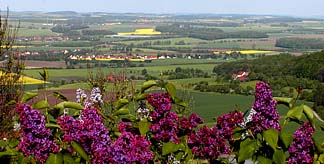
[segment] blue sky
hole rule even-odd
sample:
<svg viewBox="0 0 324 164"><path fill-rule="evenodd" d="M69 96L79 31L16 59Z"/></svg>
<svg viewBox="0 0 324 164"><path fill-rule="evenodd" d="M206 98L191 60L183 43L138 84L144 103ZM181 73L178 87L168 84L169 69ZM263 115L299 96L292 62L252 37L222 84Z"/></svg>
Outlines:
<svg viewBox="0 0 324 164"><path fill-rule="evenodd" d="M129 12L160 13L203 13L226 14L272 14L279 15L302 16L324 16L324 0L0 0L1 9L3 10L7 7L13 11L60 11L64 10L84 12L100 11L109 12L116 12L120 13Z"/></svg>

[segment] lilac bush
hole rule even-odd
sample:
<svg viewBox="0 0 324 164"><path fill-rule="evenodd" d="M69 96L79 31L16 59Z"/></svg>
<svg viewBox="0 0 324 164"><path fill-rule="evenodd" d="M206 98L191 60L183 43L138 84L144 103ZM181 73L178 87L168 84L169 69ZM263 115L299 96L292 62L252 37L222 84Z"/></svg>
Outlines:
<svg viewBox="0 0 324 164"><path fill-rule="evenodd" d="M16 109L16 111L19 115L19 119L21 126L22 137L20 142L17 148L22 151L25 156L34 156L38 162L44 163L48 157L50 153L56 153L59 151L59 147L54 141L51 136L51 130L45 127L46 121L44 116L38 111L33 109L30 105L26 104L19 104Z"/></svg>
<svg viewBox="0 0 324 164"><path fill-rule="evenodd" d="M280 115L279 114L276 110L277 102L273 99L269 84L268 84L264 82L258 82L256 85L255 97L255 101L253 105L254 115L253 113L251 123L254 125L250 128L252 132L253 133L257 133L268 129L273 128L279 131L281 128L279 123L279 119Z"/></svg>
<svg viewBox="0 0 324 164"><path fill-rule="evenodd" d="M314 130L310 123L311 122L305 122L294 134L294 138L292 143L289 148L289 153L290 155L288 159L288 164L294 164L305 163L309 163L307 164L313 163L314 159L313 160L314 150L314 143L312 139L312 135L314 134Z"/></svg>

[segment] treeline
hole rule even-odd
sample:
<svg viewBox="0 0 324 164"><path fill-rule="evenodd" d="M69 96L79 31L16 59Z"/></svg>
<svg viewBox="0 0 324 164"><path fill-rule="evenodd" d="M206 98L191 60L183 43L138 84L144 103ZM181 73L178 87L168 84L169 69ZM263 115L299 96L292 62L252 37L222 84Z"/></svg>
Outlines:
<svg viewBox="0 0 324 164"><path fill-rule="evenodd" d="M94 30L84 29L86 30L81 30L82 35L113 35L117 33L112 32L114 31L106 30Z"/></svg>
<svg viewBox="0 0 324 164"><path fill-rule="evenodd" d="M254 60L238 61L237 62L225 63L220 64L214 67L213 73L220 75L221 74L229 74L234 73L238 71L247 71L251 72L255 74L262 74L266 77L274 77L292 75L290 76L295 76L298 78L306 78L312 80L319 80L323 71L321 71L324 67L324 51L316 52L317 53L306 54L298 57L287 54L278 55L274 56L268 56Z"/></svg>
<svg viewBox="0 0 324 164"><path fill-rule="evenodd" d="M314 92L308 92L311 90L315 90L319 83L320 82L324 82L324 51L315 53L309 54L297 57L286 54L275 56L269 56L261 58L254 60L248 60L236 62L227 63L223 63L218 65L213 68L213 73L225 80L229 80L232 79L231 75L240 71L244 71L251 72L247 79L250 81L258 80L263 81L270 83L272 89L275 96L286 96L291 97L291 91L285 88L295 88L300 87L306 89L303 94L301 98L311 101L314 100Z"/></svg>
<svg viewBox="0 0 324 164"><path fill-rule="evenodd" d="M174 25L166 26L158 26L157 25L156 30L164 33L174 34L175 35L179 35L183 37L189 37L207 40L225 39L228 38L266 38L269 36L265 33L256 31L246 31L228 32L224 32L223 30L216 28L207 28L192 26L194 25L172 24Z"/></svg>
<svg viewBox="0 0 324 164"><path fill-rule="evenodd" d="M202 71L204 70L189 68L184 68L178 67L173 71L174 70L165 71L164 70L163 75L169 76L168 77L169 80L178 79L196 78L201 78L199 77L206 78L210 77L211 76L207 74L209 73L207 72Z"/></svg>
<svg viewBox="0 0 324 164"><path fill-rule="evenodd" d="M276 41L276 46L279 47L287 48L302 49L324 49L324 40L322 39L318 39L296 38L281 38Z"/></svg>

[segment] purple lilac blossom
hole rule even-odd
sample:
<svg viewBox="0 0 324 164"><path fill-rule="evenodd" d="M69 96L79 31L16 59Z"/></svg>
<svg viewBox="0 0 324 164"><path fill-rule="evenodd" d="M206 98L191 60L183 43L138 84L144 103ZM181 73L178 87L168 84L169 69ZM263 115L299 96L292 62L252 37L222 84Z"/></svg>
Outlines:
<svg viewBox="0 0 324 164"><path fill-rule="evenodd" d="M16 110L19 115L19 120L21 124L22 136L21 141L18 146L18 149L22 151L26 157L31 155L35 157L39 162L44 163L47 159L50 153L57 153L59 150L59 146L51 138L51 130L45 127L46 121L44 116L38 111L33 109L30 105L26 104L21 104L17 106Z"/></svg>
<svg viewBox="0 0 324 164"><path fill-rule="evenodd" d="M203 123L203 122L202 118L198 115L194 113L192 114L188 117L189 118L183 117L180 119L179 118L178 124L179 132L183 133L182 134L182 135L186 135L192 132L198 125Z"/></svg>
<svg viewBox="0 0 324 164"><path fill-rule="evenodd" d="M152 124L150 128L151 132L153 132L154 136L154 140L155 139L159 141L163 141L166 142L171 141L175 143L179 143L180 141L177 135L178 133L178 117L176 113L174 112L168 112L164 115L166 116L162 118L158 121L153 123Z"/></svg>
<svg viewBox="0 0 324 164"><path fill-rule="evenodd" d="M199 129L197 133L192 133L188 135L188 146L192 149L192 153L196 156L200 158L207 159L214 159L221 155L230 154L230 148L227 144L226 140L225 139L220 133L216 127L208 128L207 126L203 126L203 127Z"/></svg>
<svg viewBox="0 0 324 164"><path fill-rule="evenodd" d="M139 135L135 135L131 132L127 132L127 128L131 126L131 123L120 123L118 127L119 131L122 133L114 143L112 144L107 130L103 123L102 117L98 113L96 108L87 108L82 111L81 120L77 120L70 116L62 116L58 118L58 122L62 129L62 130L66 132L63 137L64 140L69 142L73 140L81 144L81 145L88 154L92 156L92 164L103 164L108 163L125 164L137 162L143 163L147 163L153 159L153 153L149 149L151 144L148 140L143 137Z"/></svg>
<svg viewBox="0 0 324 164"><path fill-rule="evenodd" d="M217 125L216 125L218 129L220 134L226 139L232 142L234 139L233 140L232 130L236 128L238 126L244 122L244 114L241 112L235 111L233 111L228 114L224 114L224 115L218 117L217 120Z"/></svg>
<svg viewBox="0 0 324 164"><path fill-rule="evenodd" d="M168 93L151 93L146 96L147 101L155 108L155 110L158 114L162 114L171 110L172 102Z"/></svg>
<svg viewBox="0 0 324 164"><path fill-rule="evenodd" d="M269 84L268 84L264 82L258 82L256 85L255 101L253 105L253 108L256 112L252 117L251 123L253 123L253 125L251 128L252 133L254 134L268 129L273 128L279 131L280 131L281 128L279 122L279 114L276 110L277 102L273 99Z"/></svg>
<svg viewBox="0 0 324 164"><path fill-rule="evenodd" d="M93 156L92 159L92 163L102 163L108 161L112 158L110 151L111 151L110 142L110 137L106 128L103 123L102 117L98 113L97 108L89 108L83 109L82 113L81 120L77 120L70 116L62 116L58 118L58 122L62 129L62 130L66 132L63 137L64 140L69 142L73 140L81 144L81 145L88 154Z"/></svg>
<svg viewBox="0 0 324 164"><path fill-rule="evenodd" d="M300 128L295 131L293 141L288 150L290 155L288 159L288 164L292 164L309 163L307 164L313 163L313 158L314 146L313 148L314 143L312 139L312 136L314 132L314 130L309 122L305 122Z"/></svg>
<svg viewBox="0 0 324 164"><path fill-rule="evenodd" d="M122 133L118 138L112 145L112 149L111 153L113 154L112 163L124 164L135 163L143 163L143 164L147 163L151 160L153 159L153 152L149 150L151 144L152 143L143 137L143 136L139 135L135 135L131 132L127 132L126 129L127 127L131 126L131 123L120 123L119 125L119 129L120 129Z"/></svg>

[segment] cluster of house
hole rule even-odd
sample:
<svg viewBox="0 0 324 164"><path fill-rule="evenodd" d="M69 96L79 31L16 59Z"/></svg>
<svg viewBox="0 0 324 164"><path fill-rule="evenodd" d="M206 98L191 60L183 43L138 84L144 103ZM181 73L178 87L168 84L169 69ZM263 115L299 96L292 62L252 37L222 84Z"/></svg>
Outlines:
<svg viewBox="0 0 324 164"><path fill-rule="evenodd" d="M23 37L17 38L17 41L21 42L30 41L43 41L47 42L58 41L64 41L69 40L69 37L63 36L42 36L44 37L38 36L35 36L31 37Z"/></svg>
<svg viewBox="0 0 324 164"><path fill-rule="evenodd" d="M236 73L234 73L232 74L232 78L235 80L240 80L241 82L246 81L248 80L248 76L250 73L251 72L240 71Z"/></svg>
<svg viewBox="0 0 324 164"><path fill-rule="evenodd" d="M78 55L70 55L68 58L71 60L89 60L106 61L124 61L122 60L137 61L142 62L150 60L158 59L158 57L156 56L134 56L116 55L84 55L86 56Z"/></svg>

